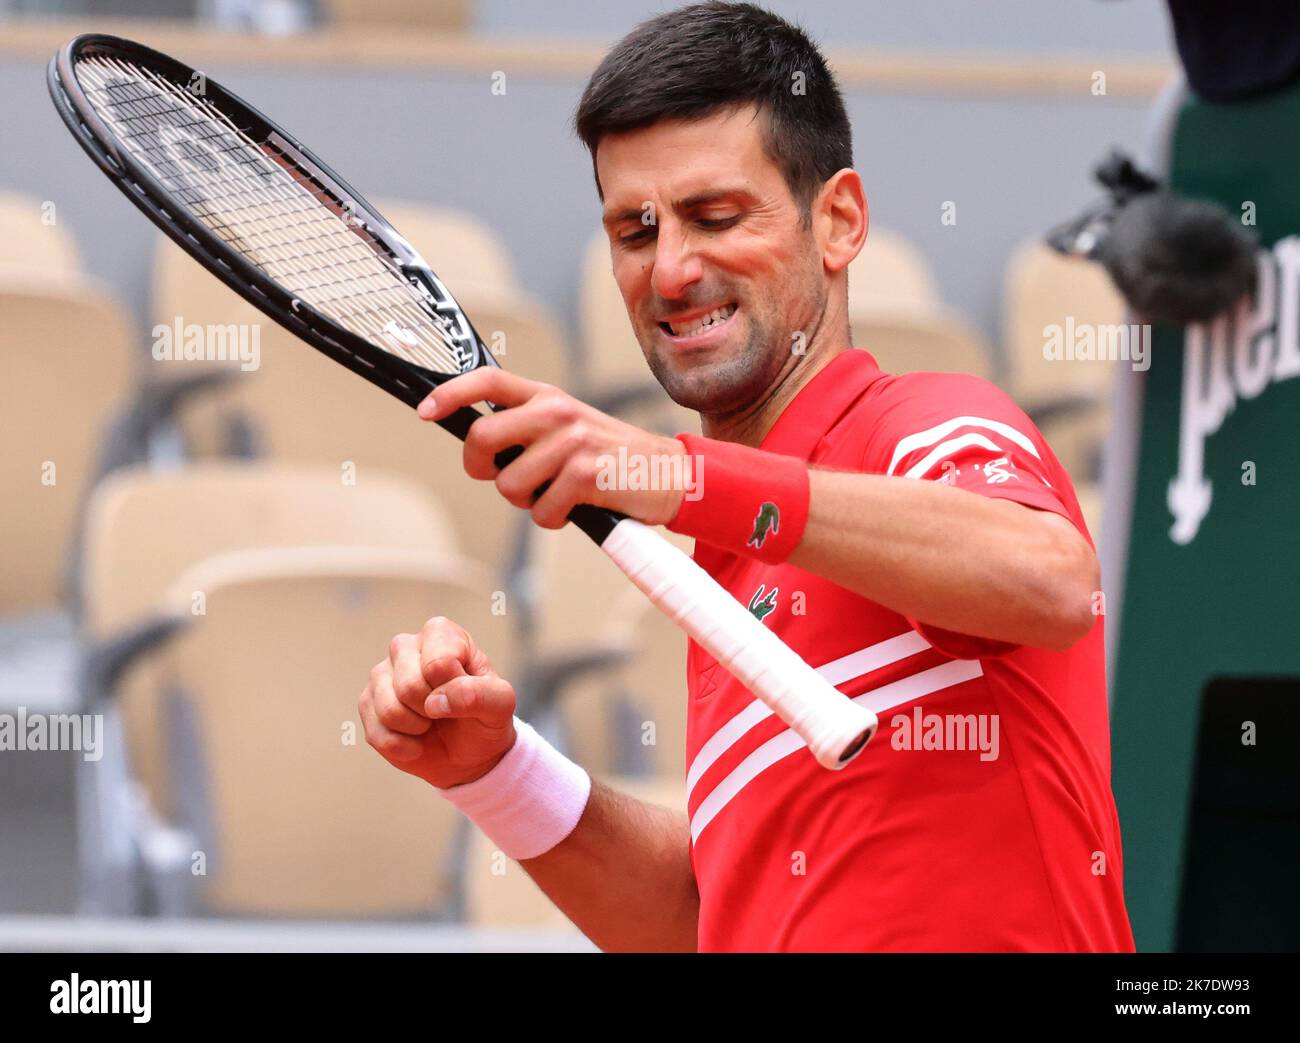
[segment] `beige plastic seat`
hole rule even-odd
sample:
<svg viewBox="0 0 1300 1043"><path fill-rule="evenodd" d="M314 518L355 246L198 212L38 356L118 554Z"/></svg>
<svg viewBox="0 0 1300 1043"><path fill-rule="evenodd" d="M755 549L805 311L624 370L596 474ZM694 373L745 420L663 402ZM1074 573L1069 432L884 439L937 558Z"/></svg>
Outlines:
<svg viewBox="0 0 1300 1043"><path fill-rule="evenodd" d="M569 389L574 376L569 345L552 313L534 297L518 290L496 291L482 286L472 287L468 293L462 293L453 285L453 293L470 318L480 337L505 369L538 381Z"/></svg>
<svg viewBox="0 0 1300 1043"><path fill-rule="evenodd" d="M887 373L927 372L955 372L990 378L993 371L991 352L980 336L962 321L953 316L938 313L929 316L896 314L863 315L851 321L851 334L854 346L869 351Z"/></svg>
<svg viewBox="0 0 1300 1043"><path fill-rule="evenodd" d="M503 244L482 222L465 213L390 202L379 209L405 235L439 274L468 313L477 330L505 366L536 379L558 384L569 379L569 349L555 319L542 303L519 288L511 262ZM151 313L155 324L172 326L178 319L186 325L246 324L259 326L262 338L278 325L255 310L163 235L156 245ZM148 367L148 378L161 382L223 367L223 363L187 360L182 363L153 360Z"/></svg>
<svg viewBox="0 0 1300 1043"><path fill-rule="evenodd" d="M467 922L473 926L506 928L515 927L577 932L577 928L551 902L521 866L507 858L478 829L473 829L464 876ZM686 806L684 777L676 780L669 779L613 776L595 773L614 788L638 799L685 814Z"/></svg>
<svg viewBox="0 0 1300 1043"><path fill-rule="evenodd" d="M637 741L648 747L644 766L666 777L684 776L686 688L686 636L660 612L580 532L571 526L558 531L538 531L530 548L530 585L535 592L534 653L541 662L557 662L601 650L619 650L627 661L576 676L561 687L558 706L577 760L593 770L610 772L618 769L617 744ZM638 735L619 734L619 727L630 723L618 714L619 705L638 711ZM695 541L661 528L656 532L689 555ZM653 734L644 726L653 723Z"/></svg>
<svg viewBox="0 0 1300 1043"><path fill-rule="evenodd" d="M208 876L200 882L200 897L205 907L225 914L351 917L406 915L435 908L451 893L455 811L426 784L392 767L367 745L357 714L356 698L396 632L417 630L427 617L442 613L462 623L495 658L509 662L507 621L492 613L482 570L428 551L354 547L246 550L203 560L175 582L169 599L177 612L187 613L201 591L206 609L163 653L161 673L190 709L204 769L204 791L213 835L207 838Z"/></svg>
<svg viewBox="0 0 1300 1043"><path fill-rule="evenodd" d="M336 475L354 469L360 485L371 475L392 471L403 475L434 493L450 512L462 548L469 557L501 567L525 516L502 498L491 483L472 481L463 471L461 442L435 425L420 420L414 411L251 310L248 320L262 322L260 367L246 373L231 365L232 379L220 388L188 402L180 418L187 440L201 457L220 454L224 429L237 420L251 427L256 451L273 461L314 465L331 469Z"/></svg>
<svg viewBox="0 0 1300 1043"><path fill-rule="evenodd" d="M569 346L554 316L545 305L520 287L512 260L503 241L488 225L467 212L396 200L380 200L375 204L381 214L408 240L445 283L470 317L480 336L505 368L543 382L566 386L572 377Z"/></svg>
<svg viewBox="0 0 1300 1043"><path fill-rule="evenodd" d="M178 470L124 469L109 476L97 489L87 511L84 568L85 627L93 640L106 640L157 614L167 588L194 563L219 553L252 548L359 544L458 555L455 536L445 510L427 491L399 477L382 473L369 474L355 486L343 486L336 471L319 468L251 463L204 463ZM158 683L155 657L144 656L122 677L115 695L122 711L134 769L159 811L170 808L164 736L158 710Z"/></svg>
<svg viewBox="0 0 1300 1043"><path fill-rule="evenodd" d="M58 209L46 210L48 202L16 193L0 192L0 240L5 247L0 263L0 285L50 283L56 286L80 281L84 278L79 251L71 234L59 218ZM53 217L53 223L47 223L47 214Z"/></svg>
<svg viewBox="0 0 1300 1043"><path fill-rule="evenodd" d="M1011 372L1011 390L1022 406L1039 416L1043 433L1069 472L1080 479L1095 479L1109 421L1110 392L1120 361L1047 359L1043 356L1049 328L1055 328L1062 340L1081 328L1118 327L1126 322L1125 303L1100 266L1083 260L1066 258L1037 240L1024 244L1009 261L1004 284L1003 331Z"/></svg>
<svg viewBox="0 0 1300 1043"><path fill-rule="evenodd" d="M589 646L595 641L604 640L611 623L611 609L624 597L645 600L620 569L601 552L584 533L571 525L558 530L536 529L530 533L529 582L537 603L535 639L540 651L547 654L566 654ZM688 555L693 552L694 540L657 527L655 532Z"/></svg>
<svg viewBox="0 0 1300 1043"><path fill-rule="evenodd" d="M248 308L243 299L164 235L159 234L156 239L152 275L150 314L155 323L171 324L179 317L188 323L204 324L234 321L231 316ZM166 367L159 370L159 375L166 375Z"/></svg>
<svg viewBox="0 0 1300 1043"><path fill-rule="evenodd" d="M374 204L378 210L439 275L457 298L482 290L502 292L519 289L518 278L508 250L501 238L481 219L465 211L431 206L407 200L375 199Z"/></svg>
<svg viewBox="0 0 1300 1043"><path fill-rule="evenodd" d="M205 557L230 550L277 546L364 544L460 554L455 532L445 508L425 489L393 473L372 473L354 486L343 484L337 471L320 467L279 463L207 461L164 471L141 466L116 471L102 482L88 508L85 564L86 624L93 634L105 635L155 609L169 584L185 569Z"/></svg>
<svg viewBox="0 0 1300 1043"><path fill-rule="evenodd" d="M1100 266L1080 259L1066 258L1037 240L1022 245L1009 262L1005 278L1003 308L1003 333L1011 366L1013 391L1024 402L1040 402L1064 394L1085 394L1104 399L1112 383L1116 363L1046 360L1044 354L1047 327L1064 328L1069 321L1077 328L1085 324L1111 326L1125 323L1125 303Z"/></svg>
<svg viewBox="0 0 1300 1043"><path fill-rule="evenodd" d="M887 229L872 227L862 250L849 266L849 313L852 322L864 316L879 314L932 315L940 311L935 279L925 258L915 246L903 236Z"/></svg>
<svg viewBox="0 0 1300 1043"><path fill-rule="evenodd" d="M115 301L102 291L83 283L72 293L49 288L0 291L0 424L5 448L0 455L0 486L4 491L4 508L0 512L0 540L5 548L5 564L0 573L0 614L51 610L58 607L77 514L95 470L98 453L109 419L126 404L133 381L133 355L129 322Z"/></svg>
<svg viewBox="0 0 1300 1043"><path fill-rule="evenodd" d="M688 693L686 678L687 639L683 631L634 591L622 593L608 610L608 624L600 633L601 640L626 653L626 659L593 675L581 677L563 690L559 708L574 758L591 770L609 773L630 767L628 756L638 771L646 771L661 779L676 780L685 777L685 746Z"/></svg>

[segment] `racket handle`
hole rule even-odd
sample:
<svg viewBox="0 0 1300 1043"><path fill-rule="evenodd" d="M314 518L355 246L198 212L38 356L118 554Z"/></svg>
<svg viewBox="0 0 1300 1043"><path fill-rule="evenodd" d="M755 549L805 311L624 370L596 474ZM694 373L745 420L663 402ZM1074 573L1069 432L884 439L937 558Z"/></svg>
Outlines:
<svg viewBox="0 0 1300 1043"><path fill-rule="evenodd" d="M633 583L657 606L760 699L806 743L819 763L830 770L842 768L866 747L877 727L876 714L840 693L685 554L635 519L622 519L614 527L601 546Z"/></svg>

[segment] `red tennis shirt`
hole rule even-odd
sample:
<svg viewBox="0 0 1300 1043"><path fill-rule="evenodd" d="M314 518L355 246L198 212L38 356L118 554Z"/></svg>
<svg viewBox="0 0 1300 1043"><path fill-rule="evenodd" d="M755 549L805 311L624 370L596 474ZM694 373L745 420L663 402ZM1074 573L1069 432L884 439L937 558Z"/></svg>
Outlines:
<svg viewBox="0 0 1300 1043"><path fill-rule="evenodd" d="M1131 951L1133 940L1123 900L1120 832L1112 793L1102 618L1074 648L1056 652L965 636L926 626L789 564L773 565L697 542L695 560L847 696L860 697L880 715L881 728L865 752L841 772L825 771L789 730L692 640L688 647L687 781L693 864L700 895L700 951ZM811 466L936 481L1063 515L1088 536L1071 481L1033 424L1005 394L984 380L957 374L886 375L865 351L847 350L835 358L799 393L764 440L761 449L808 460Z"/></svg>

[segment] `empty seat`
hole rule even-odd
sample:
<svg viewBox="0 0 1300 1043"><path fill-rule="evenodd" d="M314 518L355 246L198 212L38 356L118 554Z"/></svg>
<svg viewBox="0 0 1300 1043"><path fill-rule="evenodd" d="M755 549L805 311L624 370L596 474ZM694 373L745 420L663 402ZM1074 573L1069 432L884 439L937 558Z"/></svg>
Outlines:
<svg viewBox="0 0 1300 1043"><path fill-rule="evenodd" d="M85 623L90 638L101 645L158 615L165 592L185 570L206 557L241 549L359 544L458 555L455 537L445 511L425 490L389 473L367 474L355 487L342 484L337 470L242 463L207 463L176 470L125 469L110 476L95 493L87 512L84 567ZM165 736L158 709L158 685L153 656L138 657L121 675L114 694L121 708L135 774L145 786L156 809L165 812L170 807Z"/></svg>
<svg viewBox="0 0 1300 1043"><path fill-rule="evenodd" d="M332 469L336 473L354 472L360 485L371 475L391 471L402 474L435 493L451 513L461 546L470 557L503 567L525 515L507 503L490 483L475 482L463 473L461 442L431 423L421 421L413 410L326 357L275 324L253 312L248 321L262 321L260 365L247 373L229 365L230 379L225 385L188 402L180 419L188 441L200 455L218 455L226 449L227 432L238 427L251 442L250 451L273 461L312 464Z"/></svg>
<svg viewBox="0 0 1300 1043"><path fill-rule="evenodd" d="M872 227L863 248L849 266L849 313L852 321L870 314L893 313L931 315L939 310L938 296L934 277L926 260L917 248L901 235L886 229Z"/></svg>
<svg viewBox="0 0 1300 1043"><path fill-rule="evenodd" d="M78 248L53 202L14 193L0 192L0 241L6 245L0 264L0 284L52 283L56 285L74 283L84 278Z"/></svg>
<svg viewBox="0 0 1300 1043"><path fill-rule="evenodd" d="M558 707L564 731L579 761L594 770L684 776L686 689L686 637L675 624L655 608L583 534L571 526L557 531L537 531L530 545L528 589L532 590L532 652L535 667L554 685L546 694ZM692 540L660 528L659 534L688 555L694 550Z"/></svg>
<svg viewBox="0 0 1300 1043"><path fill-rule="evenodd" d="M493 615L482 571L429 552L366 548L280 548L226 554L201 562L176 581L170 598L177 612L188 616L195 591L203 591L206 608L162 654L161 673L187 719L200 766L176 824L194 829L208 862L197 894L204 908L229 914L351 917L408 915L442 908L452 895L456 812L426 784L387 764L365 741L355 704L371 667L385 656L393 633L417 630L427 617L441 612L464 624L495 659L509 661L505 620Z"/></svg>
<svg viewBox="0 0 1300 1043"><path fill-rule="evenodd" d="M0 482L6 503L0 514L0 540L6 548L5 567L0 573L0 615L58 608L78 513L96 469L100 447L110 418L127 400L132 383L133 357L128 319L110 296L88 284L80 284L73 293L51 288L0 291L0 424L5 448L0 457Z"/></svg>
<svg viewBox="0 0 1300 1043"><path fill-rule="evenodd" d="M882 313L859 316L851 321L851 334L854 346L872 354L887 373L903 373L936 371L965 373L989 379L993 370L991 351L976 332L954 316L938 313L930 315L896 313L888 315Z"/></svg>
<svg viewBox="0 0 1300 1043"><path fill-rule="evenodd" d="M503 241L484 221L465 211L431 206L407 200L375 199L374 206L416 250L458 298L483 290L501 292L518 289L519 285L513 262Z"/></svg>
<svg viewBox="0 0 1300 1043"><path fill-rule="evenodd" d="M1094 480L1098 477L1101 449L1108 423L1109 397L1117 366L1126 362L1101 359L1047 357L1049 340L1073 345L1081 335L1090 337L1098 348L1112 342L1114 332L1126 336L1124 302L1100 266L1082 260L1067 258L1038 241L1030 241L1017 250L1008 265L1004 283L1003 308L1003 334L1010 370L1010 391L1037 422L1067 470L1079 480Z"/></svg>
<svg viewBox="0 0 1300 1043"><path fill-rule="evenodd" d="M1084 260L1067 258L1036 240L1020 246L1009 262L1005 278L1003 302L1003 333L1011 369L1013 393L1025 402L1041 402L1060 395L1092 395L1104 398L1111 384L1115 363L1050 360L1044 357L1049 331L1054 326L1063 336L1068 323L1077 329L1124 324L1125 303L1100 266Z"/></svg>

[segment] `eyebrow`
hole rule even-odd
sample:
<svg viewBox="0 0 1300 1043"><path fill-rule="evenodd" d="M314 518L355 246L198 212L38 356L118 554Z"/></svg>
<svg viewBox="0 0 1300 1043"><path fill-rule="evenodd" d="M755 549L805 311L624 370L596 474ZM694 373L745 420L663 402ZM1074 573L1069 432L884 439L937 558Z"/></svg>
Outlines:
<svg viewBox="0 0 1300 1043"><path fill-rule="evenodd" d="M736 197L748 198L751 194L748 190L737 186L701 191L685 198L673 201L672 209L676 211L689 210L724 199ZM641 220L644 207L630 207L606 213L601 220L604 225L611 226L627 220Z"/></svg>

